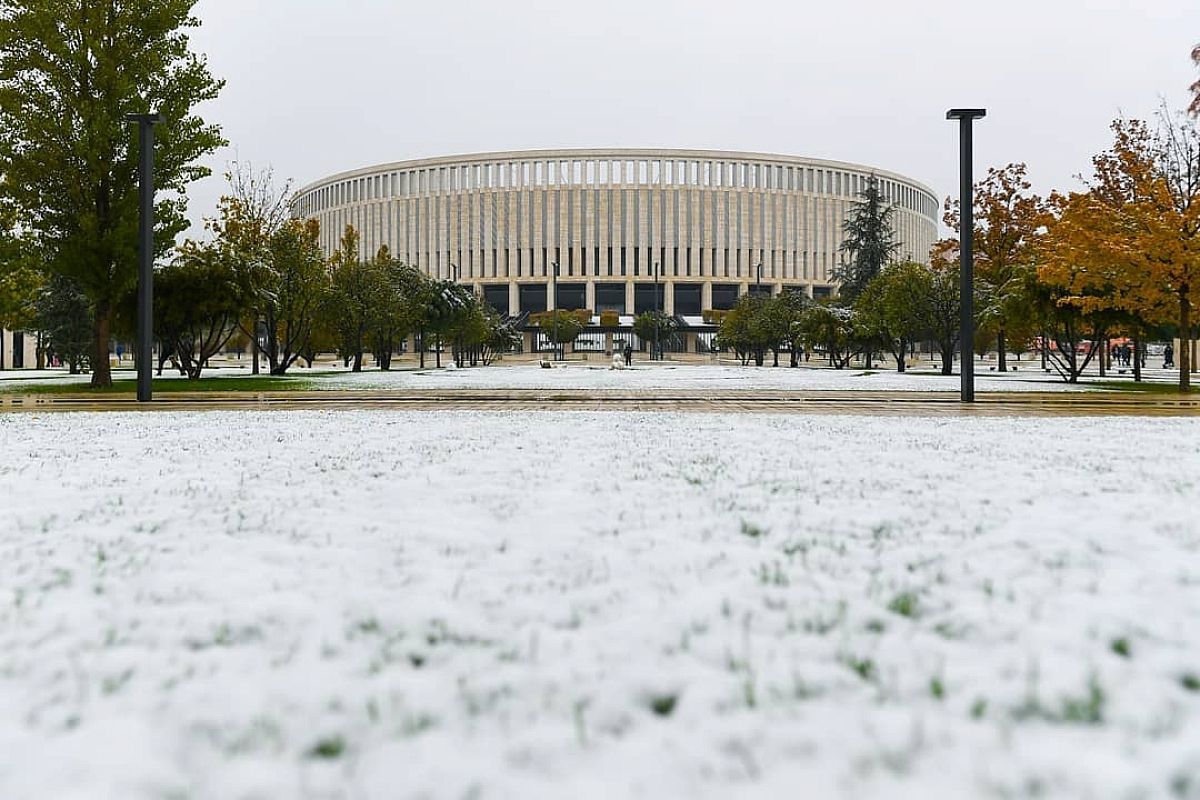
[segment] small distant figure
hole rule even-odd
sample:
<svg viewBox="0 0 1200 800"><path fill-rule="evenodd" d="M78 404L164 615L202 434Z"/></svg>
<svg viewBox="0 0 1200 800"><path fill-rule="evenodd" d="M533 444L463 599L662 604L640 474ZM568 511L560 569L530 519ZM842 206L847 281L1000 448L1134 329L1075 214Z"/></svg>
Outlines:
<svg viewBox="0 0 1200 800"><path fill-rule="evenodd" d="M632 357L633 351L630 343L626 343L623 349L624 365L628 367L632 365Z"/></svg>
<svg viewBox="0 0 1200 800"><path fill-rule="evenodd" d="M1175 366L1174 361L1174 349L1172 344L1167 344L1164 350L1164 359L1163 368L1172 368Z"/></svg>

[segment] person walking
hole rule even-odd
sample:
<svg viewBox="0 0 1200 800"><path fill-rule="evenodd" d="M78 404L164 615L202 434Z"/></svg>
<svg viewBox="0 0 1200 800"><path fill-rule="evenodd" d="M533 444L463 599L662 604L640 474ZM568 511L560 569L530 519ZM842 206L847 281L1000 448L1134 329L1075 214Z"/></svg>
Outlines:
<svg viewBox="0 0 1200 800"><path fill-rule="evenodd" d="M632 366L632 349L631 344L627 342L623 349L623 354L626 366Z"/></svg>
<svg viewBox="0 0 1200 800"><path fill-rule="evenodd" d="M1174 349L1172 344L1167 344L1164 350L1164 359L1163 368L1174 368Z"/></svg>

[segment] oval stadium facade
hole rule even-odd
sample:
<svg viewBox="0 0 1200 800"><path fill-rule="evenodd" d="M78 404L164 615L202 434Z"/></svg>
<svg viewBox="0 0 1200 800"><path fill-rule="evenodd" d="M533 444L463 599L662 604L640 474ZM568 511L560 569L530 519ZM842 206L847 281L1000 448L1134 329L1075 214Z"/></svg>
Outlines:
<svg viewBox="0 0 1200 800"><path fill-rule="evenodd" d="M642 149L573 149L501 152L413 160L362 168L316 181L297 192L292 209L295 216L319 220L325 253L334 251L347 224L358 230L363 258L386 245L394 256L436 277L470 284L501 313L514 316L558 308L637 314L654 307L656 285L661 309L682 317L698 317L706 309L729 309L742 293L794 291L817 297L831 294L845 216L870 175L877 176L884 196L897 205L894 220L900 257L925 262L937 233L938 199L931 189L902 175L853 163L743 152Z"/></svg>

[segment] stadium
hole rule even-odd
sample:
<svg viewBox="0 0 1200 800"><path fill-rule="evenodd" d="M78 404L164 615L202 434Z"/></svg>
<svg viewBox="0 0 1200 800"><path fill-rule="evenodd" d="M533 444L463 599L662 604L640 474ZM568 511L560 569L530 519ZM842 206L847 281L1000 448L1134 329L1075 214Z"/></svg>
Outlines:
<svg viewBox="0 0 1200 800"><path fill-rule="evenodd" d="M531 314L557 308L616 312L624 329L635 315L657 307L676 317L682 329L709 330L704 312L731 308L742 294L798 291L816 299L833 293L844 217L871 174L878 178L883 195L897 207L893 220L901 258L925 261L936 237L939 202L931 188L894 172L847 162L743 152L643 149L572 149L482 153L406 161L361 168L315 181L297 192L292 213L319 221L325 253L335 252L347 224L359 231L362 258L386 245L394 255L435 277L468 283L499 312L522 322ZM701 348L701 338L689 337L688 349Z"/></svg>

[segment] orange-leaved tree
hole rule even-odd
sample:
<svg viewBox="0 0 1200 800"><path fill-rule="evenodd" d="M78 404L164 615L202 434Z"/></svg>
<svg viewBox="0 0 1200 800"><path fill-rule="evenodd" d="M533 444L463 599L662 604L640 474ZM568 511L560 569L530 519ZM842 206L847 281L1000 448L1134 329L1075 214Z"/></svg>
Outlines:
<svg viewBox="0 0 1200 800"><path fill-rule="evenodd" d="M1066 380L1074 383L1107 339L1110 324L1123 320L1138 306L1130 291L1137 282L1126 254L1118 247L1120 222L1112 210L1095 192L1065 194L1053 193L1049 199L1046 229L1038 251L1037 281L1034 288L1034 305L1044 335L1052 339L1058 349L1046 352L1048 359ZM1081 358L1084 342L1088 345Z"/></svg>
<svg viewBox="0 0 1200 800"><path fill-rule="evenodd" d="M1118 120L1113 123L1114 145L1093 159L1094 173L1089 192L1063 202L1052 235L1059 247L1059 268L1072 260L1078 271L1067 285L1083 304L1125 311L1148 323L1169 322L1177 327L1181 345L1179 354L1180 390L1190 389L1190 345L1194 324L1191 310L1200 298L1200 130L1188 119L1174 120L1164 110L1156 130L1142 120ZM1052 265L1043 275L1063 285L1063 274L1054 274Z"/></svg>
<svg viewBox="0 0 1200 800"><path fill-rule="evenodd" d="M1031 191L1031 185L1026 176L1026 164L1019 163L989 169L987 175L974 186L974 230L976 314L979 326L996 335L999 371L1007 371L1007 339L1010 328L1021 328L1024 336L1030 303L1026 292L1034 266L1034 256L1039 230L1045 219L1045 201ZM957 201L947 200L944 212L944 223L958 234L960 225L960 215Z"/></svg>

